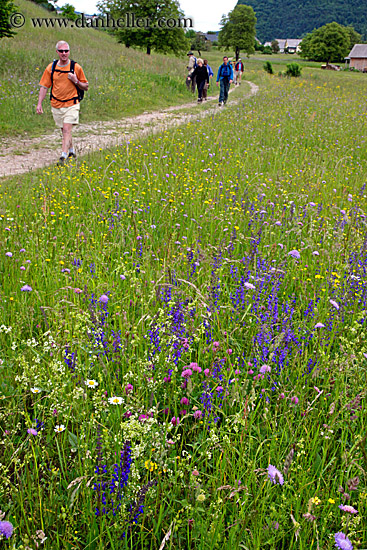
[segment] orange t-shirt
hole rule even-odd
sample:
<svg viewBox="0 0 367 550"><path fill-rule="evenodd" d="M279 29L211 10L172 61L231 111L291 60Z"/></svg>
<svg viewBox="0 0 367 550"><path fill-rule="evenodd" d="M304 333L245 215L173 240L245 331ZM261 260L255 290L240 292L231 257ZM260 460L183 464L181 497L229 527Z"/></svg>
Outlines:
<svg viewBox="0 0 367 550"><path fill-rule="evenodd" d="M69 107L75 103L73 98L78 96L76 86L68 77L68 73L70 72L70 60L67 66L60 67L57 63L53 76L53 80L52 95L54 96L51 100L51 105L56 108ZM51 78L52 63L50 63L45 70L39 84L49 89L52 85ZM79 64L75 63L74 71L79 81L83 83L87 82L84 72ZM71 100L69 101L57 101L59 100ZM80 101L76 100L76 104Z"/></svg>

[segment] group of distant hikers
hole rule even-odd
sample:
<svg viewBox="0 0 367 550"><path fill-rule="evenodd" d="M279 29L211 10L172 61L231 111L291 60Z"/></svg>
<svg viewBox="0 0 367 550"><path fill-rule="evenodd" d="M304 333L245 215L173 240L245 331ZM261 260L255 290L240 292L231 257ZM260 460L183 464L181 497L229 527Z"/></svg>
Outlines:
<svg viewBox="0 0 367 550"><path fill-rule="evenodd" d="M214 74L212 69L206 59L196 58L191 50L187 55L189 58L187 68L188 73L186 80L187 88L194 93L196 86L198 91L198 104L207 99L207 92ZM228 57L224 55L223 61L218 70L216 82L216 86L220 85L219 106L225 105L228 99L229 88L232 81L236 85L240 85L244 66L240 57L236 62L230 62Z"/></svg>
<svg viewBox="0 0 367 550"><path fill-rule="evenodd" d="M67 42L59 41L56 45L57 59L50 63L46 68L40 81L40 88L38 102L36 110L37 114L43 114L42 103L46 96L48 90L50 89L51 110L56 126L60 128L62 133L62 152L57 164L60 166L77 157L72 142L72 130L79 122L80 102L83 98L84 92L88 90L89 85L82 68L79 64L69 58L70 48ZM186 82L188 88L194 93L197 86L199 103L207 99L208 88L214 75L213 70L205 59L196 59L191 50L188 54L189 59L187 68L188 72ZM227 56L223 56L223 61L218 70L216 84L220 85L219 106L223 106L227 102L229 89L232 82L240 84L244 67L240 58L235 63L233 68Z"/></svg>

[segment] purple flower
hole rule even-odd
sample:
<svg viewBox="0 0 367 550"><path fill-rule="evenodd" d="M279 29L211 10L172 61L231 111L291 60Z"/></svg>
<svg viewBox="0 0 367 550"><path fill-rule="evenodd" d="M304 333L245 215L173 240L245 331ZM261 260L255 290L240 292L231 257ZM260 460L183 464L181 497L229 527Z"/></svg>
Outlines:
<svg viewBox="0 0 367 550"><path fill-rule="evenodd" d="M325 325L319 322L319 324L318 322L315 326L315 329L320 328L325 328Z"/></svg>
<svg viewBox="0 0 367 550"><path fill-rule="evenodd" d="M339 306L337 302L333 300L329 299L331 300L329 300L331 305L332 305L338 310L339 310Z"/></svg>
<svg viewBox="0 0 367 550"><path fill-rule="evenodd" d="M245 282L244 284L245 288L250 289L252 290L256 288L254 285L248 282Z"/></svg>
<svg viewBox="0 0 367 550"><path fill-rule="evenodd" d="M125 280L127 278L122 274L121 273L120 278L121 280Z"/></svg>
<svg viewBox="0 0 367 550"><path fill-rule="evenodd" d="M265 364L261 367L260 368L260 372L261 374L265 374L267 372L271 372L271 367Z"/></svg>
<svg viewBox="0 0 367 550"><path fill-rule="evenodd" d="M21 288L21 291L28 292L32 291L33 290L31 286L27 284L25 285Z"/></svg>
<svg viewBox="0 0 367 550"><path fill-rule="evenodd" d="M23 247L22 249L20 249L21 254L22 253L26 251Z"/></svg>
<svg viewBox="0 0 367 550"><path fill-rule="evenodd" d="M273 484L278 484L283 485L284 481L283 475L281 473L276 467L270 464L269 463L268 470L268 477Z"/></svg>
<svg viewBox="0 0 367 550"><path fill-rule="evenodd" d="M299 401L298 397L297 396L293 396L291 399L291 402L295 403L295 405L297 405Z"/></svg>
<svg viewBox="0 0 367 550"><path fill-rule="evenodd" d="M172 417L171 422L171 424L175 425L173 426L178 426L180 422L180 421L179 417Z"/></svg>
<svg viewBox="0 0 367 550"><path fill-rule="evenodd" d="M334 535L335 539L335 547L340 549L341 550L353 550L353 546L351 542L346 535L342 532L339 532Z"/></svg>
<svg viewBox="0 0 367 550"><path fill-rule="evenodd" d="M38 434L37 430L33 428L29 428L27 431L27 433L32 435L37 436Z"/></svg>
<svg viewBox="0 0 367 550"><path fill-rule="evenodd" d="M10 252L6 252L5 255L9 257L12 257L13 254Z"/></svg>
<svg viewBox="0 0 367 550"><path fill-rule="evenodd" d="M126 385L125 389L125 393L128 394L132 392L133 390L133 385L129 383L129 384Z"/></svg>
<svg viewBox="0 0 367 550"><path fill-rule="evenodd" d="M201 418L203 413L202 412L201 410L196 410L193 415L195 419L199 419Z"/></svg>
<svg viewBox="0 0 367 550"><path fill-rule="evenodd" d="M344 505L342 504L338 506L342 511L347 512L351 514L356 514L359 512L355 508L349 505Z"/></svg>
<svg viewBox="0 0 367 550"><path fill-rule="evenodd" d="M107 295L106 294L102 294L99 299L99 303L100 302L103 304L107 304L109 299Z"/></svg>
<svg viewBox="0 0 367 550"><path fill-rule="evenodd" d="M189 401L187 397L183 397L180 401L181 404L184 405L188 405L189 403Z"/></svg>
<svg viewBox="0 0 367 550"><path fill-rule="evenodd" d="M300 259L300 254L297 250L293 250L289 252L288 255L294 258L299 259Z"/></svg>
<svg viewBox="0 0 367 550"><path fill-rule="evenodd" d="M312 254L315 256L319 256L319 252L318 251L314 251Z"/></svg>
<svg viewBox="0 0 367 550"><path fill-rule="evenodd" d="M13 530L13 526L11 522L7 521L0 521L0 534L2 534L7 539L8 539L12 536Z"/></svg>

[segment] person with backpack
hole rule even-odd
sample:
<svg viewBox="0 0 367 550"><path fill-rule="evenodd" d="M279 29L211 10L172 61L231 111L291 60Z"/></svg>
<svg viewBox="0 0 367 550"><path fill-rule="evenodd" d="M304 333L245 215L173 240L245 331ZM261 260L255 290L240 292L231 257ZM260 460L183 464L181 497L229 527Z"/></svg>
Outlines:
<svg viewBox="0 0 367 550"><path fill-rule="evenodd" d="M57 165L63 165L67 159L77 158L72 143L72 132L73 126L79 124L79 120L80 102L83 98L84 92L88 90L89 85L81 66L73 60L69 60L70 49L68 43L64 41L59 41L56 45L56 50L59 59L54 61L47 66L40 81L40 88L38 102L36 110L37 114L43 114L42 103L47 93L48 89L50 89L51 110L56 126L60 128L62 132L62 153Z"/></svg>
<svg viewBox="0 0 367 550"><path fill-rule="evenodd" d="M186 55L190 57L189 58L187 68L188 72L186 80L187 89L190 90L190 85L192 93L196 92L195 91L196 83L196 77L192 78L191 79L192 74L196 68L197 66L197 60L192 51L191 51Z"/></svg>
<svg viewBox="0 0 367 550"><path fill-rule="evenodd" d="M203 96L202 96L205 101L207 101L207 97L208 89L210 86L211 80L214 75L213 71L208 62L205 58L204 60L204 65L207 69L209 78L209 83L206 83L204 86L203 92Z"/></svg>
<svg viewBox="0 0 367 550"><path fill-rule="evenodd" d="M233 70L231 64L228 63L228 56L223 56L223 62L220 66L218 70L216 84L220 84L219 106L223 106L227 102L230 85L233 81Z"/></svg>
<svg viewBox="0 0 367 550"><path fill-rule="evenodd" d="M209 75L207 67L204 64L203 60L199 58L197 61L197 66L194 70L192 74L188 77L189 81L195 78L196 80L198 91L198 103L201 103L202 101L204 87L209 84Z"/></svg>
<svg viewBox="0 0 367 550"><path fill-rule="evenodd" d="M244 71L244 66L242 61L240 57L235 65L235 70L236 84L240 85L241 84L241 80L242 74Z"/></svg>

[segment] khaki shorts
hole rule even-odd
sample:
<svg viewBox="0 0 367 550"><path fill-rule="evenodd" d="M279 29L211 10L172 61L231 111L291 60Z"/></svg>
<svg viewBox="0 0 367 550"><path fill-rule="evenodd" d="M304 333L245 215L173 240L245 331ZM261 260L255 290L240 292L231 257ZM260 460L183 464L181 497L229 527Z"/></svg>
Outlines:
<svg viewBox="0 0 367 550"><path fill-rule="evenodd" d="M75 125L79 124L80 103L78 103L67 107L57 108L51 107L52 114L57 127L62 128L65 122L66 123Z"/></svg>

